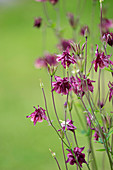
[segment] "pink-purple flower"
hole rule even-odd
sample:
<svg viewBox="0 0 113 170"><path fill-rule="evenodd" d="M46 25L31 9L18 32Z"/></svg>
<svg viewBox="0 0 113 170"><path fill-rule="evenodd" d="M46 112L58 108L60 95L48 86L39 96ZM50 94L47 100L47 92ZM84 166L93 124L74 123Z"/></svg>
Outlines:
<svg viewBox="0 0 113 170"><path fill-rule="evenodd" d="M82 36L85 36L89 34L90 33L89 28L86 24L85 26L84 26L81 28L80 33Z"/></svg>
<svg viewBox="0 0 113 170"><path fill-rule="evenodd" d="M108 59L112 56L110 55L105 56L104 52L101 53L100 51L99 53L98 46L97 44L96 53L96 58L93 62L94 64L94 68L97 73L98 65L100 69L102 69L109 66L109 64L113 65L113 62Z"/></svg>
<svg viewBox="0 0 113 170"><path fill-rule="evenodd" d="M68 163L68 162L72 165L76 164L78 167L77 160L80 166L81 168L82 166L83 162L84 163L88 164L87 163L85 160L85 154L81 152L84 150L84 147L80 148L79 147L75 147L72 154L72 151L69 149L66 150L70 152L67 154L68 159L67 159L66 163ZM74 156L73 154L74 152ZM76 160L75 158L76 156Z"/></svg>
<svg viewBox="0 0 113 170"><path fill-rule="evenodd" d="M71 55L68 47L63 53L64 54L58 55L57 54L58 58L57 56L57 61L60 62L61 60L61 63L66 70L66 66L69 67L71 63L72 64L75 64L76 62L75 57L74 59L74 55L71 56Z"/></svg>
<svg viewBox="0 0 113 170"><path fill-rule="evenodd" d="M73 88L74 93L78 95L79 94L81 94L82 97L85 93L85 91L86 93L88 89L89 91L93 92L94 86L92 85L93 81L94 83L95 81L88 79L85 78L85 76L84 74L81 80L78 76L74 77L72 77L74 76L70 77L70 82Z"/></svg>
<svg viewBox="0 0 113 170"><path fill-rule="evenodd" d="M106 32L108 33L103 34L103 40L107 42L109 46L113 46L113 33L111 32L112 33Z"/></svg>
<svg viewBox="0 0 113 170"><path fill-rule="evenodd" d="M110 93L109 91L109 103L111 101L113 94L113 82L111 82L109 81L108 85Z"/></svg>
<svg viewBox="0 0 113 170"><path fill-rule="evenodd" d="M34 107L35 111L28 116L25 117L30 118L31 118L31 121L33 121L34 125L35 126L37 122L41 122L44 120L42 119L48 120L47 115L46 117L45 110L43 108L39 107L39 106L38 104L38 108Z"/></svg>
<svg viewBox="0 0 113 170"><path fill-rule="evenodd" d="M109 32L109 28L113 28L113 20L105 18L102 18L102 33Z"/></svg>
<svg viewBox="0 0 113 170"><path fill-rule="evenodd" d="M41 26L42 22L42 18L40 17L38 18L36 18L34 22L34 27L40 28L39 27Z"/></svg>
<svg viewBox="0 0 113 170"><path fill-rule="evenodd" d="M73 132L77 129L76 128L73 124L73 121L68 119L67 119L66 123L64 120L61 124L61 125L64 130L68 130ZM57 130L60 131L60 130L61 129Z"/></svg>
<svg viewBox="0 0 113 170"><path fill-rule="evenodd" d="M58 3L58 0L49 0L51 4L56 5L54 4Z"/></svg>
<svg viewBox="0 0 113 170"><path fill-rule="evenodd" d="M64 95L68 94L68 93L71 89L72 86L71 85L69 82L68 78L66 77L65 76L62 80L62 78L58 76L55 76L55 80L57 81L52 83L53 88L52 91L55 91L60 94L64 94Z"/></svg>
<svg viewBox="0 0 113 170"><path fill-rule="evenodd" d="M69 49L71 49L70 40L62 39L61 38L60 44L57 45L57 46L60 51L64 51L68 48Z"/></svg>
<svg viewBox="0 0 113 170"><path fill-rule="evenodd" d="M36 59L35 64L35 65L36 68L47 67L49 63L50 66L55 66L59 63L56 61L57 56L54 54L46 54L45 57Z"/></svg>

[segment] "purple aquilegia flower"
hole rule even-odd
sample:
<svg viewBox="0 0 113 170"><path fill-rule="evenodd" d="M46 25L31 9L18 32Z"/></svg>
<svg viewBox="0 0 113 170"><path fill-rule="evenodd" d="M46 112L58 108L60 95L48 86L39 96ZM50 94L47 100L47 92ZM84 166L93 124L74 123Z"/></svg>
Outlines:
<svg viewBox="0 0 113 170"><path fill-rule="evenodd" d="M38 18L36 18L34 22L34 27L40 28L38 27L40 27L42 22L42 18L40 17Z"/></svg>
<svg viewBox="0 0 113 170"><path fill-rule="evenodd" d="M74 93L78 95L79 94L81 94L82 96L86 93L84 92L87 92L87 89L92 92L93 92L94 86L93 87L92 82L96 82L95 81L88 79L86 81L85 76L84 74L82 80L77 76L75 77L71 76L73 77L70 77L70 82L73 88Z"/></svg>
<svg viewBox="0 0 113 170"><path fill-rule="evenodd" d="M76 63L76 60L74 58L74 54L72 57L70 54L69 48L68 48L62 53L64 54L58 55L57 54L58 58L57 56L57 61L60 62L61 60L61 63L66 70L66 66L69 67L71 63L74 64Z"/></svg>
<svg viewBox="0 0 113 170"><path fill-rule="evenodd" d="M57 93L67 95L69 90L70 92L71 90L71 84L69 82L67 77L64 77L62 80L60 77L56 76L55 77L56 82L53 82L52 85L54 88L53 87L52 91L56 91Z"/></svg>
<svg viewBox="0 0 113 170"><path fill-rule="evenodd" d="M104 36L102 37L104 41L106 41L107 42L109 46L113 46L113 33L111 32L110 34L109 32L102 35Z"/></svg>
<svg viewBox="0 0 113 170"><path fill-rule="evenodd" d="M109 94L109 103L111 101L113 94L113 81L112 83L109 81L108 85L110 93Z"/></svg>
<svg viewBox="0 0 113 170"><path fill-rule="evenodd" d="M73 125L73 121L68 119L67 118L66 125L65 127L65 121L62 122L61 125L64 130L66 130L66 129L70 131L75 132L73 131L77 128ZM60 131L60 130L61 129L57 130Z"/></svg>
<svg viewBox="0 0 113 170"><path fill-rule="evenodd" d="M38 68L47 67L47 65L44 57L42 58L40 58L36 59L35 63L35 67Z"/></svg>
<svg viewBox="0 0 113 170"><path fill-rule="evenodd" d="M109 64L113 65L113 62L108 59L112 56L110 55L105 56L103 51L102 53L98 51L98 46L97 44L96 53L96 60L93 61L94 65L94 68L97 73L98 65L100 69L102 69L109 66Z"/></svg>
<svg viewBox="0 0 113 170"><path fill-rule="evenodd" d="M87 25L85 26L83 26L80 31L80 34L83 36L88 35L90 33L89 28Z"/></svg>
<svg viewBox="0 0 113 170"><path fill-rule="evenodd" d="M48 0L46 0L34 0L38 2L44 2Z"/></svg>
<svg viewBox="0 0 113 170"><path fill-rule="evenodd" d="M99 140L99 135L97 131L96 130L94 134L93 137L94 135L94 140L97 141Z"/></svg>
<svg viewBox="0 0 113 170"><path fill-rule="evenodd" d="M31 115L25 117L30 118L31 116L31 121L35 122L34 123L34 127L36 125L37 121L40 122L44 121L43 120L43 119L48 120L47 115L46 117L45 110L43 108L39 107L39 104L38 106L38 110L35 106L34 109L36 110L32 113L31 114Z"/></svg>
<svg viewBox="0 0 113 170"><path fill-rule="evenodd" d="M51 4L55 5L58 1L59 0L49 0Z"/></svg>
<svg viewBox="0 0 113 170"><path fill-rule="evenodd" d="M71 49L70 40L62 39L61 38L60 44L57 44L57 48L61 51L65 51L67 48L70 49Z"/></svg>
<svg viewBox="0 0 113 170"><path fill-rule="evenodd" d="M113 28L113 20L108 19L106 18L102 18L102 31L103 35L105 32L109 32L109 28Z"/></svg>
<svg viewBox="0 0 113 170"><path fill-rule="evenodd" d="M35 63L35 67L38 68L47 67L49 63L50 66L55 66L59 63L56 61L57 56L54 54L46 54L45 57L36 59Z"/></svg>
<svg viewBox="0 0 113 170"><path fill-rule="evenodd" d="M75 156L74 158L72 151L69 149L65 149L70 152L67 154L68 159L67 159L66 163L68 163L68 162L72 165L76 164L77 166L77 164L76 160L77 159L77 160L81 168L82 166L83 162L84 163L88 164L87 163L85 160L85 154L81 152L84 150L84 147L81 148L75 147L73 151L75 155ZM75 158L75 157L77 158L76 159Z"/></svg>
<svg viewBox="0 0 113 170"><path fill-rule="evenodd" d="M47 54L46 53L45 58L46 63L50 65L51 66L55 66L59 63L56 61L57 57L55 54Z"/></svg>

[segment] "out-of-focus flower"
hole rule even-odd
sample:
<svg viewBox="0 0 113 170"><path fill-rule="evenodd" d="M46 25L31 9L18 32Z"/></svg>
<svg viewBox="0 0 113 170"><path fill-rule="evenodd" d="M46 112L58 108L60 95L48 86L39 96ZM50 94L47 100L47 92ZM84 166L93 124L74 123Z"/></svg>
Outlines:
<svg viewBox="0 0 113 170"><path fill-rule="evenodd" d="M57 54L58 58L57 56L57 61L60 62L61 60L61 63L66 70L66 66L69 67L71 63L74 64L76 63L76 61L73 54L72 57L68 48L62 53L64 54L58 55Z"/></svg>
<svg viewBox="0 0 113 170"><path fill-rule="evenodd" d="M84 163L88 164L87 163L85 160L85 154L81 152L84 150L84 147L81 148L75 147L72 154L72 151L69 149L66 150L70 152L67 154L68 159L67 159L66 163L68 163L68 162L72 165L76 164L78 167L77 160L81 168L82 166L83 162ZM75 157L73 156L75 155ZM74 158L76 157L76 159ZM74 152L74 155L73 154Z"/></svg>
<svg viewBox="0 0 113 170"><path fill-rule="evenodd" d="M113 94L113 81L112 83L109 81L108 85L110 93L109 91L109 103L111 101Z"/></svg>
<svg viewBox="0 0 113 170"><path fill-rule="evenodd" d="M44 120L42 119L48 120L47 116L46 118L45 110L43 108L39 107L39 104L38 106L38 110L35 106L34 109L36 110L32 113L31 114L31 115L25 117L30 118L31 116L31 121L33 121L34 125L35 126L37 122L41 122Z"/></svg>
<svg viewBox="0 0 113 170"><path fill-rule="evenodd" d="M58 3L58 0L49 0L51 4L56 5L54 4Z"/></svg>
<svg viewBox="0 0 113 170"><path fill-rule="evenodd" d="M38 2L44 2L48 0L46 0L34 0Z"/></svg>
<svg viewBox="0 0 113 170"><path fill-rule="evenodd" d="M97 104L98 106L98 107L103 108L104 104L103 100L102 102L101 100L99 104L99 100ZM99 106L99 105L100 105L101 106Z"/></svg>
<svg viewBox="0 0 113 170"><path fill-rule="evenodd" d="M39 27L41 26L42 22L42 18L40 17L38 18L36 18L34 22L34 27L40 28Z"/></svg>
<svg viewBox="0 0 113 170"><path fill-rule="evenodd" d="M68 119L67 118L66 124L64 120L61 124L61 125L64 130L68 130L74 132L74 130L77 128L73 125L73 121ZM61 129L57 130L60 131L60 130ZM65 127L65 125L66 125L66 126Z"/></svg>
<svg viewBox="0 0 113 170"><path fill-rule="evenodd" d="M67 92L71 90L71 84L69 82L67 77L64 77L62 80L60 77L56 76L55 77L56 82L53 82L52 85L54 88L53 87L52 91L55 91L60 94L64 94L65 95L69 93Z"/></svg>
<svg viewBox="0 0 113 170"><path fill-rule="evenodd" d="M74 19L74 15L71 13L67 13L67 18L68 16L69 22L70 24L73 29L76 29L77 25L78 27L79 18Z"/></svg>
<svg viewBox="0 0 113 170"><path fill-rule="evenodd" d="M104 36L102 37L104 41L105 41L110 45L108 46L113 46L113 33L111 32L110 34L109 32L102 35Z"/></svg>
<svg viewBox="0 0 113 170"><path fill-rule="evenodd" d="M89 91L93 92L94 86L93 87L92 82L96 82L95 81L88 79L85 78L85 75L83 75L82 80L77 76L75 77L71 76L73 77L70 77L70 82L73 88L74 93L78 95L79 94L81 94L82 97L85 93L85 91L86 93L88 89Z"/></svg>
<svg viewBox="0 0 113 170"><path fill-rule="evenodd" d="M47 67L49 63L50 66L55 66L59 63L56 61L57 56L54 54L45 54L45 57L36 59L35 63L35 67L38 68Z"/></svg>
<svg viewBox="0 0 113 170"><path fill-rule="evenodd" d="M61 38L60 44L57 45L57 47L60 51L64 51L68 48L69 49L71 49L70 40L62 39Z"/></svg>
<svg viewBox="0 0 113 170"><path fill-rule="evenodd" d="M88 36L90 32L89 29L90 28L86 25L82 27L80 31L80 34L83 36Z"/></svg>
<svg viewBox="0 0 113 170"><path fill-rule="evenodd" d="M99 139L99 135L97 131L96 130L94 134L93 137L94 135L94 140L98 141Z"/></svg>
<svg viewBox="0 0 113 170"><path fill-rule="evenodd" d="M102 18L102 34L106 33L104 32L109 32L109 28L113 28L113 20L111 20L106 18Z"/></svg>
<svg viewBox="0 0 113 170"><path fill-rule="evenodd" d="M35 63L35 67L38 68L47 67L47 65L45 59L46 58L39 58L37 59L36 59Z"/></svg>
<svg viewBox="0 0 113 170"><path fill-rule="evenodd" d="M94 68L97 73L98 65L100 69L102 69L109 66L109 64L113 65L113 62L108 59L112 56L110 55L105 56L103 51L102 54L100 51L99 53L98 46L97 44L96 52L95 56L96 54L96 60L93 61L94 65Z"/></svg>

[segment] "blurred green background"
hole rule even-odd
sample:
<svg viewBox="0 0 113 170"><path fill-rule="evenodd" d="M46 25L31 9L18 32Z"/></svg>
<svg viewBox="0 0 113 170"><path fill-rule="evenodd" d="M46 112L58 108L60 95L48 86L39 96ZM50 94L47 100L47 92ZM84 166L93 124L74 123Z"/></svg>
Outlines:
<svg viewBox="0 0 113 170"><path fill-rule="evenodd" d="M42 93L40 86L40 78L43 82L48 102L49 111L53 120L57 123L54 113L52 103L50 92L50 79L46 69L38 70L34 67L34 59L43 55L43 43L46 42L46 51L53 53L57 52L56 45L58 42L51 28L47 28L45 41L43 34L43 30L39 29L33 28L34 18L40 16L44 19L43 8L41 3L35 2L35 0L22 0L12 1L0 1L0 115L0 170L25 170L23 169L32 170L36 169L38 170L48 170L52 169L57 170L56 162L55 162L50 153L49 148L55 152L61 166L65 170L62 156L61 143L54 131L44 120L43 123L37 123L34 128L33 124L30 119L26 119L26 115L28 115L34 111L33 106L39 105L45 108ZM79 11L77 8L78 1L74 0L60 0L60 5L53 7L51 4L47 3L48 13L54 22L57 18L55 8L60 7L60 15L61 17L60 22L61 26L64 30L64 37L68 38L72 38L72 30L69 25L68 21L66 17L66 12L72 12L76 15L78 10L81 16L80 21L81 24L93 25L93 30L97 36L99 31L97 24L99 24L99 4L97 0L96 5L94 8L94 19L92 22L92 16L93 4L91 0L81 0L80 2ZM110 8L113 4L113 0L105 0L104 5L108 10L106 16L109 18L113 18L112 8ZM60 119L63 119L63 106L59 104L63 101L61 96L55 95L56 99L57 107L59 110ZM85 151L87 159L87 138L80 134L78 134L78 139L79 137L81 147L86 145ZM96 157L99 167L101 167L103 158L99 158L101 154L97 152ZM73 112L75 119L75 125L79 128L78 117ZM69 166L69 169L75 169L75 166ZM96 39L99 40L98 36L94 38L94 44ZM80 41L84 41L83 36ZM98 144L93 144L98 148ZM104 167L108 169L108 164ZM85 170L86 165L84 165ZM89 41L90 43L91 37Z"/></svg>

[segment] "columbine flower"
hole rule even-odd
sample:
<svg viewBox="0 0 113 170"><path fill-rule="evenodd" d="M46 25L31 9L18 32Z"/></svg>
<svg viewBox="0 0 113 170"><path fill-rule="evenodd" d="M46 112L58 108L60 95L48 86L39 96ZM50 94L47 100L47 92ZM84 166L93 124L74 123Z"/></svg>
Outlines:
<svg viewBox="0 0 113 170"><path fill-rule="evenodd" d="M75 20L74 18L74 15L71 13L67 13L67 18L68 16L69 22L70 24L73 29L77 29L76 28L78 25L79 19L78 16Z"/></svg>
<svg viewBox="0 0 113 170"><path fill-rule="evenodd" d="M51 4L55 5L58 1L59 0L49 0Z"/></svg>
<svg viewBox="0 0 113 170"><path fill-rule="evenodd" d="M75 132L73 131L77 128L73 125L73 121L68 119L67 118L66 124L64 120L61 124L61 125L64 130L66 130L66 129L70 131ZM60 131L60 130L61 129L57 130ZM65 125L66 125L66 126L65 127Z"/></svg>
<svg viewBox="0 0 113 170"><path fill-rule="evenodd" d="M35 126L37 122L38 120L38 122L42 122L44 120L42 119L48 120L47 116L46 118L45 110L43 108L39 107L39 104L38 106L38 110L35 106L34 109L36 110L32 113L31 114L31 115L25 117L30 118L31 116L31 121L33 121L34 125Z"/></svg>
<svg viewBox="0 0 113 170"><path fill-rule="evenodd" d="M40 27L42 22L42 18L40 17L38 18L36 18L34 22L34 27L40 28L38 27Z"/></svg>
<svg viewBox="0 0 113 170"><path fill-rule="evenodd" d="M113 46L113 33L111 32L110 34L109 32L102 35L104 36L102 37L104 41L105 41L111 46Z"/></svg>
<svg viewBox="0 0 113 170"><path fill-rule="evenodd" d="M59 63L56 61L57 56L54 54L46 54L45 57L36 59L35 64L35 65L36 68L47 67L49 63L50 66L55 66Z"/></svg>
<svg viewBox="0 0 113 170"><path fill-rule="evenodd" d="M83 75L82 81L78 76L74 77L72 77L74 76L70 77L70 81L73 88L74 93L78 95L79 94L81 94L83 96L85 93L85 91L86 93L88 89L89 91L93 92L94 86L93 87L92 82L96 82L95 81L88 79L85 78L85 75Z"/></svg>
<svg viewBox="0 0 113 170"><path fill-rule="evenodd" d="M68 162L72 165L74 165L74 164L78 165L76 161L77 158L77 160L81 168L82 166L83 162L84 163L88 164L87 163L85 160L85 154L81 152L84 150L84 147L81 148L75 147L73 151L75 155L75 157L73 155L72 151L69 149L66 150L70 152L67 154L67 156L68 158L66 162L67 164ZM74 158L76 157L76 159Z"/></svg>
<svg viewBox="0 0 113 170"><path fill-rule="evenodd" d="M113 62L108 59L112 56L110 55L105 56L103 51L102 53L98 51L98 46L97 44L96 53L96 60L93 61L94 65L94 68L97 73L98 65L100 69L102 69L109 66L109 64L113 65Z"/></svg>
<svg viewBox="0 0 113 170"><path fill-rule="evenodd" d="M64 77L62 80L60 77L56 76L55 77L56 82L53 82L52 85L54 88L51 90L54 91L54 89L57 93L66 95L67 94L69 93L67 92L71 90L71 84L69 82L67 77Z"/></svg>
<svg viewBox="0 0 113 170"><path fill-rule="evenodd" d="M97 131L96 130L94 134L93 137L94 135L94 140L98 141L99 139L99 135Z"/></svg>
<svg viewBox="0 0 113 170"><path fill-rule="evenodd" d="M90 33L89 28L87 25L85 26L84 26L81 28L80 33L82 36L86 36Z"/></svg>
<svg viewBox="0 0 113 170"><path fill-rule="evenodd" d="M67 48L63 53L62 55L57 55L58 57L57 56L57 61L60 62L61 60L61 63L66 70L66 66L69 67L72 62L72 64L76 63L76 60L74 58L74 54L72 57L70 54L69 48Z"/></svg>
<svg viewBox="0 0 113 170"><path fill-rule="evenodd" d="M109 96L109 103L111 101L113 94L113 81L112 84L109 80L108 86L110 91Z"/></svg>
<svg viewBox="0 0 113 170"><path fill-rule="evenodd" d="M113 28L113 20L108 19L106 18L102 18L102 33L109 32L109 28Z"/></svg>
<svg viewBox="0 0 113 170"><path fill-rule="evenodd" d="M64 51L68 48L69 49L71 49L70 40L62 39L61 38L60 44L57 45L57 47L60 51Z"/></svg>

